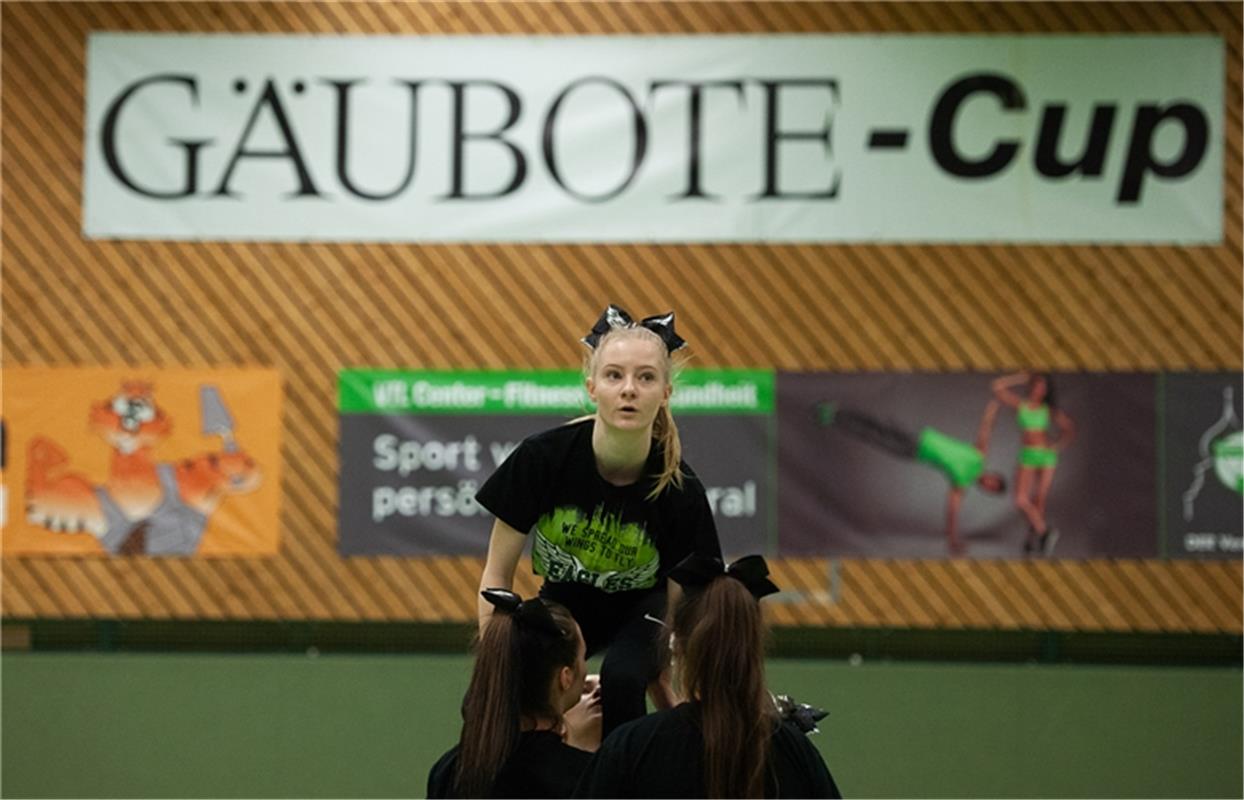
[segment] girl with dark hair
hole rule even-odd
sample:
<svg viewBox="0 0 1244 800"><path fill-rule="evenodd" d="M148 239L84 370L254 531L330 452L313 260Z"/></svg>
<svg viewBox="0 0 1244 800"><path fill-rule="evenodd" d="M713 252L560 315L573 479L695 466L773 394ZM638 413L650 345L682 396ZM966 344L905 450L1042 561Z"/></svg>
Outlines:
<svg viewBox="0 0 1244 800"><path fill-rule="evenodd" d="M651 798L662 797L841 797L835 783L818 751L793 723L781 721L764 681L764 647L766 631L757 599L777 591L762 556L748 556L723 569L721 560L693 556L670 573L686 590L669 615L675 676L688 701L621 726L602 745L584 773L575 794L580 797Z"/></svg>
<svg viewBox="0 0 1244 800"><path fill-rule="evenodd" d="M660 679L662 659L658 636L669 593L678 593L677 585L667 584L667 570L692 553L720 557L718 536L703 486L681 456L681 442L669 406L675 367L672 355L686 344L674 331L674 313L635 322L621 309L610 305L586 337L585 387L597 410L591 415L525 439L479 490L475 500L496 516L480 586L510 587L529 532L533 532L532 566L545 579L539 594L567 606L583 629L589 655L607 648L600 675L605 735L624 722L646 714L645 689L652 691L658 707L668 706L670 699ZM492 608L480 603L480 627L485 627Z"/></svg>
<svg viewBox="0 0 1244 800"><path fill-rule="evenodd" d="M475 668L463 704L463 724L459 744L439 759L428 776L428 798L537 797L568 797L600 739L599 699L594 692L582 697L586 673L584 640L574 619L563 606L538 598L524 601L508 590L489 589L482 592L483 599L498 610L493 619L477 636Z"/></svg>
<svg viewBox="0 0 1244 800"><path fill-rule="evenodd" d="M1016 420L1021 436L1021 446L1015 480L1014 495L1016 506L1029 522L1029 531L1024 544L1025 553L1038 552L1046 556L1051 555L1059 533L1049 526L1046 514L1047 501L1060 451L1068 446L1076 436L1073 420L1057 405L1052 377L1047 373L1021 372L995 379L992 384L993 395L1000 402L1016 411ZM1052 423L1058 433L1051 438L1049 431ZM1016 390L1024 386L1022 394Z"/></svg>

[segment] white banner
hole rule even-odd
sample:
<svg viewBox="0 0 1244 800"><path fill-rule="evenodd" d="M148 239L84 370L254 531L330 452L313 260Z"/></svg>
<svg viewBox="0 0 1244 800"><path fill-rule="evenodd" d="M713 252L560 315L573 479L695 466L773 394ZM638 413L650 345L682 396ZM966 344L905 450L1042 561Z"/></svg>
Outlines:
<svg viewBox="0 0 1244 800"><path fill-rule="evenodd" d="M176 239L590 242L638 241L1219 242L1222 234L1224 53L1215 36L889 36L825 35L590 37L431 37L117 34L92 33L88 45L83 225L87 237Z"/></svg>

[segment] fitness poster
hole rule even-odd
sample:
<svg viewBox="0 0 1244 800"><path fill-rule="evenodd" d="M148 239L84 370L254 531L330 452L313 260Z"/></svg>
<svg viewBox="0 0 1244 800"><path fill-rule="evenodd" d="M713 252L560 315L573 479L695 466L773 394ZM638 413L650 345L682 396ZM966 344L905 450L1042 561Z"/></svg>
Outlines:
<svg viewBox="0 0 1244 800"><path fill-rule="evenodd" d="M476 371L359 370L339 373L340 455L339 551L344 555L394 554L399 555L464 554L485 554L493 517L474 501L474 493L524 438L592 412L581 374L576 370ZM683 445L683 455L704 483L726 554L771 550L774 544L776 508L772 465L776 446L773 413L774 373L766 370L687 370L680 377L670 403Z"/></svg>
<svg viewBox="0 0 1244 800"><path fill-rule="evenodd" d="M780 374L778 378L779 459L779 551L784 555L925 558L959 555L982 558L1067 557L1152 557L1159 556L1154 373L838 374Z"/></svg>

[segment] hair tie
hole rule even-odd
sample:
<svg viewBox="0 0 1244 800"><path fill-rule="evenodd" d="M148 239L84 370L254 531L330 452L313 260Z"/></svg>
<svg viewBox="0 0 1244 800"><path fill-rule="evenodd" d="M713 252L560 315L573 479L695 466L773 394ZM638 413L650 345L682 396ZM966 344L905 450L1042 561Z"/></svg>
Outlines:
<svg viewBox="0 0 1244 800"><path fill-rule="evenodd" d="M643 327L657 334L670 353L684 347L687 343L674 330L674 312L671 311L664 315L649 316L636 323L626 311L611 303L605 310L589 332L581 341L594 350L603 336L612 330L626 328Z"/></svg>
<svg viewBox="0 0 1244 800"><path fill-rule="evenodd" d="M716 579L725 576L738 580L746 587L756 600L778 592L779 588L768 578L769 572L766 561L761 555L755 554L742 557L725 567L721 558L692 554L684 559L669 572L668 577L685 586L704 586Z"/></svg>
<svg viewBox="0 0 1244 800"><path fill-rule="evenodd" d="M520 626L559 638L565 636L566 632L557 624L548 608L539 597L525 600L512 591L499 588L489 588L481 591L481 595L499 611L512 615Z"/></svg>

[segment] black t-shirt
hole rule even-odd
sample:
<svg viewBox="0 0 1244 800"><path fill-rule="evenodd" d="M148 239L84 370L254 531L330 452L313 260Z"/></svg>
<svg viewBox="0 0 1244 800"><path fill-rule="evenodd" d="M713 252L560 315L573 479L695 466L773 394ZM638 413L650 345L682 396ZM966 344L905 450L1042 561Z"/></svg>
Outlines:
<svg viewBox="0 0 1244 800"><path fill-rule="evenodd" d="M640 481L623 487L608 483L598 473L591 444L594 420L587 420L542 432L524 440L478 491L475 500L504 522L522 533L535 532L532 551L533 569L547 580L543 594L573 607L590 600L605 601L604 595L614 595L616 601L629 602L637 595L664 588L666 572L692 552L720 557L720 544L703 485L684 461L680 465L683 475L682 490L670 486L652 501L646 499L662 468L662 451L654 441Z"/></svg>
<svg viewBox="0 0 1244 800"><path fill-rule="evenodd" d="M702 798L706 796L703 774L703 738L698 722L698 703L685 703L671 709L654 713L621 726L607 738L584 771L574 796L588 798ZM840 793L821 755L805 735L789 723L780 723L771 738L765 796L771 798L841 798Z"/></svg>
<svg viewBox="0 0 1244 800"><path fill-rule="evenodd" d="M545 730L523 732L514 752L500 771L488 796L498 798L569 798L592 753L565 744L557 733ZM459 747L455 746L438 760L428 775L427 798L452 798L458 796L453 789Z"/></svg>

